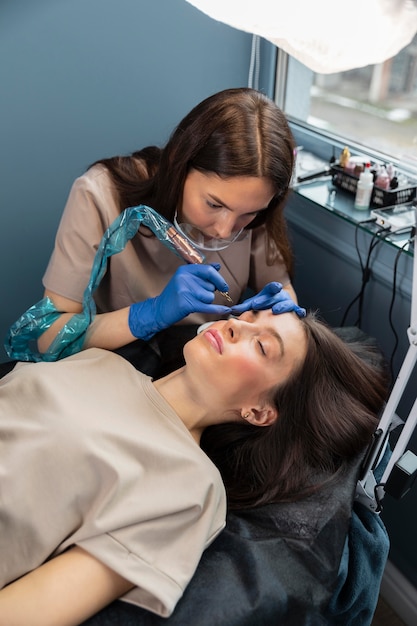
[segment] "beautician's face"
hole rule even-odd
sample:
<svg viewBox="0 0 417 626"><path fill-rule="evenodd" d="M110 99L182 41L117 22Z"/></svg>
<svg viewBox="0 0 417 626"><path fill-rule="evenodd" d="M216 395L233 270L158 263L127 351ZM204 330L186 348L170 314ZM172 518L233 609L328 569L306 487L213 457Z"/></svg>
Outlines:
<svg viewBox="0 0 417 626"><path fill-rule="evenodd" d="M304 359L306 352L306 340L304 330L298 317L293 313L274 315L271 310L257 312L249 311L236 318L216 322L206 329L186 346L184 352L187 364L193 367L197 366L198 375L203 377L204 383L216 399L224 398L226 406L253 403L261 396L287 379L297 365Z"/></svg>
<svg viewBox="0 0 417 626"><path fill-rule="evenodd" d="M259 212L266 209L274 195L274 191L272 183L269 179L257 177L233 177L225 179L213 173L204 173L192 169L188 175L184 186L182 206L179 211L178 222L183 222L191 224L202 231L209 237L228 239L233 231L238 231L246 226L257 216Z"/></svg>

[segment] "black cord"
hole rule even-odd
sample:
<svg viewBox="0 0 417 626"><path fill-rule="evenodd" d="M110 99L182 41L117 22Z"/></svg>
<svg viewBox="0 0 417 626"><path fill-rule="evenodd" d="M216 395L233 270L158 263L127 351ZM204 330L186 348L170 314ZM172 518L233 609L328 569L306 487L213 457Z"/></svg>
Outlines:
<svg viewBox="0 0 417 626"><path fill-rule="evenodd" d="M359 249L357 238L359 227L361 224L375 222L375 218L356 223L355 238L355 245L359 260L362 276L362 282L360 291L350 303L346 309L340 325L343 327L345 323L350 310L356 302L359 302L358 307L358 317L354 325L360 328L362 323L362 316L365 288L371 276L370 263L372 253L378 243L384 240L390 232L390 227L380 227L372 236L368 249L366 264L363 263ZM380 237L383 233L384 237Z"/></svg>
<svg viewBox="0 0 417 626"><path fill-rule="evenodd" d="M363 264L360 252L358 243L358 239L359 227L362 225L370 223L374 223L376 222L376 218L369 218L369 219L361 221L356 223L355 232L355 246L359 260L361 271L363 271Z"/></svg>
<svg viewBox="0 0 417 626"><path fill-rule="evenodd" d="M391 227L384 227L375 233L371 241L370 250L368 254L367 263L364 269L366 280L368 282L371 276L370 263L370 256L376 245L385 240L389 236L397 234L401 231L404 231L404 228L400 228L394 231L389 228ZM359 305L359 316L356 325L360 328L362 321L362 315L364 296L365 283L361 291L361 295Z"/></svg>
<svg viewBox="0 0 417 626"><path fill-rule="evenodd" d="M390 326L395 338L394 348L393 348L390 359L390 369L392 380L394 380L394 357L398 347L399 341L399 337L397 332L394 326L393 319L393 309L395 301L396 295L397 274L398 264L399 260L407 245L411 244L413 240L415 228L412 228L410 232L410 238L399 249L395 257L393 273L393 278L392 295L389 308L389 322Z"/></svg>
<svg viewBox="0 0 417 626"><path fill-rule="evenodd" d="M359 249L358 240L359 226L363 224L375 222L376 218L365 220L357 223L355 229L355 246L360 265L362 280L364 275L364 268L362 259L361 254ZM348 314L350 310L359 298L361 294L358 294L350 303L345 311L344 315L340 324L343 328Z"/></svg>
<svg viewBox="0 0 417 626"><path fill-rule="evenodd" d="M379 513L382 512L383 508L383 504L384 493L385 483L379 483L375 485L374 490L374 497L377 504L377 508L375 509L375 513Z"/></svg>

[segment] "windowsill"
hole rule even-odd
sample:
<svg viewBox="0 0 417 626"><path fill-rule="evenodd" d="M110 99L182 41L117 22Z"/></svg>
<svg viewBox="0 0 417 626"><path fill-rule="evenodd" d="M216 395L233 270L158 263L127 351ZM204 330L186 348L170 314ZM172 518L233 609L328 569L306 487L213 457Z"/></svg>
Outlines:
<svg viewBox="0 0 417 626"><path fill-rule="evenodd" d="M392 296L395 276L397 307L400 300L408 310L413 289L414 261L413 246L409 249L408 236L385 239L382 234L376 235L378 228L372 223L361 223L370 218L370 211L355 211L352 196L343 190L337 188L334 195L330 195L334 189L330 177L298 185L293 190L286 205L285 214L295 259L296 291L302 293L307 306L320 308L328 321L335 326L339 325L341 313L340 302L344 302L345 292L353 295L359 291L363 275L363 266L368 265L371 269L372 282L369 288L377 294L384 294L383 302L377 302L382 311ZM323 283L325 287L318 297L317 291ZM410 324L406 314L403 325ZM341 294L340 284L344 285ZM366 312L367 318L372 313Z"/></svg>
<svg viewBox="0 0 417 626"><path fill-rule="evenodd" d="M354 209L354 195L332 185L331 177L327 176L312 181L294 185L293 191L302 198L308 199L317 206L337 215L351 224L372 235L380 228L371 223L365 224L359 223L371 218L370 211L358 211ZM295 120L288 119L297 146L301 146L296 165L296 173L304 175L309 173L309 170L316 170L323 169L328 166L332 158L336 158L346 145L344 139L321 132ZM410 236L410 230L402 235L391 235L385 239L389 246L393 246L395 250L404 246L405 256L413 256L414 244L407 244ZM371 161L384 162L385 156L352 142L348 145L352 154L359 154L367 156ZM414 170L409 170L395 160L389 159L407 175L414 179L417 175Z"/></svg>
<svg viewBox="0 0 417 626"><path fill-rule="evenodd" d="M370 222L364 223L371 218L371 210L356 210L354 207L354 199L352 195L341 189L336 187L332 183L331 176L326 176L314 181L302 183L296 183L293 187L293 192L334 214L353 225L373 235L381 228ZM391 234L383 238L387 243L397 249L404 247L404 252L412 257L414 245L409 243L410 233L410 228L397 234Z"/></svg>

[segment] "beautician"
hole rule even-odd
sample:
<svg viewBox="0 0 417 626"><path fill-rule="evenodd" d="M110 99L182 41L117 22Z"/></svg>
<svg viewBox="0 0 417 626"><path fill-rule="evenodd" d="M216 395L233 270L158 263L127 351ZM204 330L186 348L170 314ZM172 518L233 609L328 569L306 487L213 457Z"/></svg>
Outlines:
<svg viewBox="0 0 417 626"><path fill-rule="evenodd" d="M292 258L283 211L293 169L294 141L285 116L270 99L256 90L238 88L223 91L208 98L195 107L180 123L164 148L148 147L125 157L114 157L96 162L73 184L56 237L55 247L43 279L46 294L61 313L59 319L39 338L38 349L44 353L58 332L73 315L81 311L83 294L89 278L96 250L105 230L125 208L143 204L151 207L171 221L196 244L206 257L206 264L188 265L174 255L143 225L121 253L112 257L103 280L94 294L98 313L88 329L83 347L99 347L118 351L147 373L153 374L152 354L158 361L182 355L182 345L192 336L201 323L253 308L275 307L275 312L294 309L296 298L291 284ZM231 310L229 302L219 292L228 292L235 305L241 301L248 287L256 294L263 290L261 298L250 300ZM171 326L176 323L174 346ZM142 365L147 358L150 367Z"/></svg>

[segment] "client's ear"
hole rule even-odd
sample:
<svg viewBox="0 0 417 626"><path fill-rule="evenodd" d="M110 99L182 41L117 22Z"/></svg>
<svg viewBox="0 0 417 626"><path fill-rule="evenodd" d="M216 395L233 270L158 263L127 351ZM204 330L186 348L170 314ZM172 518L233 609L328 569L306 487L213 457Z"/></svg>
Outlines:
<svg viewBox="0 0 417 626"><path fill-rule="evenodd" d="M249 423L256 426L269 426L273 424L277 420L278 416L278 411L274 406L270 405L266 405L265 407L259 408L251 408L247 410L242 410L242 417Z"/></svg>

